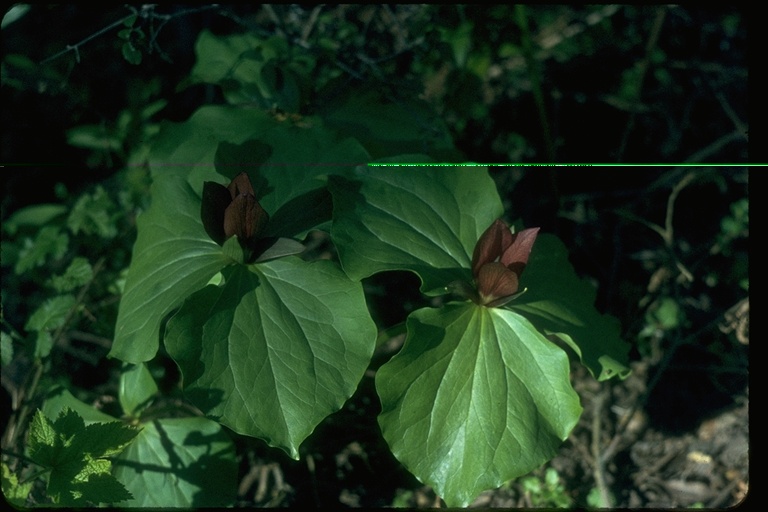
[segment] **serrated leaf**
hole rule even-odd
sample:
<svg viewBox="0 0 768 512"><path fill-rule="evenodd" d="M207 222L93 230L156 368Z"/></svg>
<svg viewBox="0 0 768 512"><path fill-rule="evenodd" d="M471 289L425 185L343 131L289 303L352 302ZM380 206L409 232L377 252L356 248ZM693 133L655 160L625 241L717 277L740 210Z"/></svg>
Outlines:
<svg viewBox="0 0 768 512"><path fill-rule="evenodd" d="M543 332L557 335L577 352L582 362L599 381L618 376L623 379L629 374L628 361L629 346L620 338L621 326L616 318L599 313L594 306L596 291L592 285L577 276L568 259L568 253L563 243L554 235L540 233L533 247L527 267L521 278L520 286L529 289L521 297L509 304L510 308L521 313Z"/></svg>
<svg viewBox="0 0 768 512"><path fill-rule="evenodd" d="M192 190L183 178L172 174L156 177L151 190L153 201L149 209L137 219L138 235L133 251L133 259L127 275L124 292L119 309L114 343L108 356L132 363L144 362L155 356L159 346L160 326L164 317L181 304L187 296L204 286L213 275L230 262L223 254L220 247L205 233L200 218L200 199Z"/></svg>
<svg viewBox="0 0 768 512"><path fill-rule="evenodd" d="M168 322L165 344L167 350L181 368L185 385L185 395L199 408L236 432L261 438L298 459L298 447L322 419L338 409L354 391L370 360L376 337L376 329L368 313L360 284L349 280L335 265L327 261L309 263L290 257L247 267L233 267L224 271L226 281L223 286L208 286L188 299L179 311Z"/></svg>
<svg viewBox="0 0 768 512"><path fill-rule="evenodd" d="M65 409L59 413L58 417L53 421L53 427L59 437L63 442L65 446L69 446L73 438L85 428L84 421L77 412L73 410Z"/></svg>
<svg viewBox="0 0 768 512"><path fill-rule="evenodd" d="M83 257L75 257L67 268L63 274L51 277L51 286L60 293L71 291L88 283L93 276L93 271L92 267L87 259Z"/></svg>
<svg viewBox="0 0 768 512"><path fill-rule="evenodd" d="M47 300L32 313L25 324L25 330L30 331L39 331L56 329L63 324L68 314L76 304L76 298L72 295L68 294L54 297Z"/></svg>
<svg viewBox="0 0 768 512"><path fill-rule="evenodd" d="M117 234L117 228L115 223L112 218L112 213L116 206L105 190L101 186L97 186L93 193L89 194L83 194L78 200L72 209L67 220L68 227L76 234L81 233L90 234L94 234L106 239L114 238Z"/></svg>
<svg viewBox="0 0 768 512"><path fill-rule="evenodd" d="M82 445L83 452L89 454L94 458L110 457L122 452L125 448L138 434L139 430L135 428L118 421L106 423L96 423L84 426L82 430L78 433L78 437L84 441Z"/></svg>
<svg viewBox="0 0 768 512"><path fill-rule="evenodd" d="M52 422L39 410L35 413L30 430L29 455L36 463L50 469L47 490L48 494L55 503L66 506L74 506L90 503L108 503L125 499L129 495L122 486L110 480L111 462L104 458L119 454L140 431L117 421L106 423L96 423L86 426L82 417L72 409L66 408L59 412L58 417ZM105 489L111 489L115 494L104 494Z"/></svg>
<svg viewBox="0 0 768 512"><path fill-rule="evenodd" d="M102 504L112 504L133 498L133 494L127 490L125 486L113 476L105 472L100 471L89 475L85 481L81 482L74 486L79 498L74 504L87 503Z"/></svg>
<svg viewBox="0 0 768 512"><path fill-rule="evenodd" d="M39 464L47 467L53 465L55 456L61 448L61 445L51 422L39 409L33 417L30 427L29 439L28 444L29 456Z"/></svg>
<svg viewBox="0 0 768 512"><path fill-rule="evenodd" d="M114 462L114 475L133 495L133 499L119 504L120 506L150 508L184 508L225 507L234 505L237 488L237 462L233 443L218 423L205 418L158 419L144 425L140 434Z"/></svg>
<svg viewBox="0 0 768 512"><path fill-rule="evenodd" d="M429 294L447 293L445 287L455 280L471 280L471 256L476 242L488 226L504 212L494 183L486 171L476 168L429 167L416 169L409 167L372 167L358 169L355 181L332 176L330 187L334 203L334 220L331 231L344 270L353 279L358 280L384 270L411 270L422 279L422 291Z"/></svg>
<svg viewBox="0 0 768 512"><path fill-rule="evenodd" d="M482 491L500 486L504 482L527 473L550 459L576 423L581 413L578 397L570 385L568 356L548 341L523 317L510 311L467 303L450 303L441 309L421 309L411 314L407 320L408 336L401 351L377 371L376 388L383 404L378 424L394 455L420 480L432 486L449 507L466 506Z"/></svg>
<svg viewBox="0 0 768 512"><path fill-rule="evenodd" d="M131 416L137 415L142 409L146 408L153 397L157 395L159 390L155 381L146 365L144 363L135 365L124 365L120 378L118 397L123 410L127 414Z"/></svg>
<svg viewBox="0 0 768 512"><path fill-rule="evenodd" d="M2 476L0 479L2 483L2 493L11 505L20 508L24 506L32 488L34 482L30 481L20 484L16 475L11 472L9 467L4 462L0 465L2 468Z"/></svg>
<svg viewBox="0 0 768 512"><path fill-rule="evenodd" d="M43 265L48 257L55 259L61 258L67 250L69 239L66 233L62 233L58 227L50 226L45 226L38 233L34 240L26 239L23 246L19 252L18 258L14 270L17 275L21 274L32 268Z"/></svg>

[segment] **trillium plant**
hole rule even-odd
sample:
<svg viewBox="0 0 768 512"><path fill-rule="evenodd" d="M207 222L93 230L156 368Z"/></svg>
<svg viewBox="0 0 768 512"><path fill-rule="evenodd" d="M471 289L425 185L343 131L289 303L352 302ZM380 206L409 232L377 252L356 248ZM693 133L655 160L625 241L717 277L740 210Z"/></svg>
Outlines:
<svg viewBox="0 0 768 512"><path fill-rule="evenodd" d="M345 405L369 370L375 372L375 387L381 407L377 425L395 457L417 478L432 487L448 506L467 506L482 492L532 471L553 457L576 423L583 409L570 383L569 352L599 380L627 376L627 348L619 337L619 322L594 310L594 289L574 273L562 242L537 228L514 229L505 224L502 203L488 170L477 167L397 167L398 162L431 162L426 154L385 154L387 130L377 128L376 119L398 119L399 111L368 116L371 127L353 128L365 106L353 102L324 120L318 117L291 124L262 111L223 106L203 106L187 122L165 124L150 154L151 206L137 218L138 234L124 287L110 356L126 363L119 402L142 431L116 461L117 475L134 498L119 505L166 506L199 505L191 496L217 496L204 504L219 504L226 493L234 500L235 483L210 490L205 478L187 482L179 500L169 502L161 490L169 472L192 471L200 458L216 452L217 475L235 475L234 448L222 426L237 434L258 438L300 460L302 444L322 421ZM421 281L420 291L432 306L411 311L403 325L376 325L371 316L363 284L371 275L394 270L413 272ZM142 413L159 391L145 365L162 350L181 371L184 396L202 416L143 422ZM374 351L396 335L403 346L382 366L371 365ZM314 258L304 248L316 233L322 233L334 250ZM82 411L89 407L70 396L47 406L54 418L64 405ZM186 448L182 459L169 451L168 439ZM369 166L366 162L389 163L386 167Z"/></svg>

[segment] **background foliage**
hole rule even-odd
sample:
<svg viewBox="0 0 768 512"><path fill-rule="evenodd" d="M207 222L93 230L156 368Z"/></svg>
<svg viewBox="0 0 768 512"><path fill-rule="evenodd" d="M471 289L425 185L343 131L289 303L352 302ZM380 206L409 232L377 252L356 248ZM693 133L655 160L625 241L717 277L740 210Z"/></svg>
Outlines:
<svg viewBox="0 0 768 512"><path fill-rule="evenodd" d="M351 6L304 8L298 6L153 8L132 19L130 9L98 10L74 6L32 6L16 21L4 18L2 32L2 163L17 167L2 174L2 344L4 401L3 450L19 450L34 409L44 397L62 402L51 418L73 401L61 393L60 384L110 417L163 417L163 412L181 407L176 366L163 357L151 364L141 386L121 386L129 374L107 358L136 231L135 216L148 207L150 177L146 165L152 144L159 151L174 149L157 136L161 121L184 122L201 106L240 102L297 123L294 113L322 115L330 127L356 134L373 157L425 151L437 158L493 162L747 162L746 15L735 7L625 6ZM684 168L583 170L499 168L491 171L509 221L539 226L563 239L577 271L598 285L597 308L619 318L632 345L635 380L591 388L573 375L586 412L566 447L588 462L581 466L552 461L565 480L565 493L548 469L500 489L487 503L505 506L597 502L631 506L735 503L748 476L745 455L728 453L696 429L747 400L748 316L748 173L744 167L723 166L714 169ZM237 476L239 488L226 490L240 505L273 504L425 505L435 498L398 465L378 436L372 374L404 341L396 336L378 348L368 375L344 409L321 424L304 447L302 462L294 462L264 445L209 425L174 423L199 418L157 419L123 455L169 438L188 448L180 463L201 457L188 433L197 430L220 444L212 463ZM419 293L419 282L412 275L390 271L364 280L364 290L378 327L391 326L430 302ZM710 495L686 480L676 488L641 479L654 458L643 451L646 440L662 452L692 432L711 462L700 462L693 482L706 482ZM264 53L238 63L235 80L202 72L213 67L204 60L228 53L205 45L223 38L231 48L253 37L269 42ZM414 131L405 132L400 118L392 119L392 128L372 133L361 119L383 115L370 99L400 105ZM215 503L197 491L195 475L179 496L181 506ZM327 238L308 238L313 256L335 257ZM136 489L149 486L129 464L116 471ZM673 476L685 473L689 459L661 468ZM435 122L443 123L455 143L427 130ZM155 386L164 398L147 410L142 405ZM96 34L92 39L57 57L63 49ZM33 489L33 500L43 500L42 488ZM193 140L188 150L208 150ZM134 397L120 389L143 390Z"/></svg>

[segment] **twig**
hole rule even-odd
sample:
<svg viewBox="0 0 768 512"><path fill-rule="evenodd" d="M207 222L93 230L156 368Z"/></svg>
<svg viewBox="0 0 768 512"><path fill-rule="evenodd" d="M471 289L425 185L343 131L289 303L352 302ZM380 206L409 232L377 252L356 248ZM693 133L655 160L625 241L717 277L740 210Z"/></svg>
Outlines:
<svg viewBox="0 0 768 512"><path fill-rule="evenodd" d="M137 14L132 13L125 16L119 20L102 29L73 45L67 45L65 49L47 58L40 62L40 66L59 57L71 51L75 52L76 63L80 63L79 47L109 31L118 26Z"/></svg>
<svg viewBox="0 0 768 512"><path fill-rule="evenodd" d="M707 146L698 151L687 158L685 162L692 163L703 162L707 157L720 151L724 147L733 142L740 139L748 139L747 133L738 129L719 138L712 142Z"/></svg>
<svg viewBox="0 0 768 512"><path fill-rule="evenodd" d="M599 490L603 507L609 508L613 508L613 501L606 481L605 474L604 458L601 455L601 420L602 412L606 396L606 391L604 390L595 397L593 404L592 430L591 434L592 440L591 445L592 457L594 462L593 473L597 489Z"/></svg>

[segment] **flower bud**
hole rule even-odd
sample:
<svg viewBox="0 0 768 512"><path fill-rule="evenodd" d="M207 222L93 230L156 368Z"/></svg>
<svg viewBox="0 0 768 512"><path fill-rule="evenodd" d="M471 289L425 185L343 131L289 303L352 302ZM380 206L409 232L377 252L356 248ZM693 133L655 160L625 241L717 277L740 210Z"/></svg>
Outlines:
<svg viewBox="0 0 768 512"><path fill-rule="evenodd" d="M519 279L527 263L529 255L540 228L531 228L512 234L510 230L501 220L497 219L481 236L474 249L472 261L472 271L477 287L479 303L490 307L500 306L509 301L519 288Z"/></svg>
<svg viewBox="0 0 768 512"><path fill-rule="evenodd" d="M201 211L201 215L204 227L209 236L216 242L221 245L232 236L237 236L241 246L245 249L253 249L267 225L269 220L269 216L256 199L253 189L247 174L244 172L237 175L227 187L214 182L204 182Z"/></svg>

